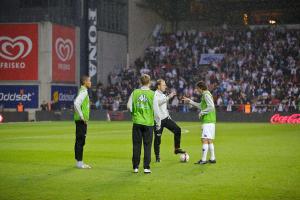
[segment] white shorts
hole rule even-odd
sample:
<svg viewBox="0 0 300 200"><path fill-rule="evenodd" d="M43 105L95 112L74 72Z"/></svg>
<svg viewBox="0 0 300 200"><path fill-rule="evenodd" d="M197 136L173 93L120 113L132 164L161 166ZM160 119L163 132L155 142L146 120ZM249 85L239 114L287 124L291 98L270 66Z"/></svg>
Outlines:
<svg viewBox="0 0 300 200"><path fill-rule="evenodd" d="M202 127L202 134L201 138L210 139L215 139L215 124L213 123L206 123L208 124L203 124Z"/></svg>

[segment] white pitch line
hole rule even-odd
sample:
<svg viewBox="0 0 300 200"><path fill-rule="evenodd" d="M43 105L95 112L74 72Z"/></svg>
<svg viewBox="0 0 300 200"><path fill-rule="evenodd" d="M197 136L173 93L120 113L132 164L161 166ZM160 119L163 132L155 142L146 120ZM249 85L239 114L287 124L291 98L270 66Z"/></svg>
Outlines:
<svg viewBox="0 0 300 200"><path fill-rule="evenodd" d="M187 129L182 129L182 133L188 133L191 132Z"/></svg>

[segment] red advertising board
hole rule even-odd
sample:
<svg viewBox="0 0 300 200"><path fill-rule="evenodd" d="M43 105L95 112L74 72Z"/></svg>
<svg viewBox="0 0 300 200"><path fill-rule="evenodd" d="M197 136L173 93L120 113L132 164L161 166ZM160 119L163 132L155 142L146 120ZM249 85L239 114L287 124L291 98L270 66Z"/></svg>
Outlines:
<svg viewBox="0 0 300 200"><path fill-rule="evenodd" d="M0 24L0 80L38 80L38 24Z"/></svg>
<svg viewBox="0 0 300 200"><path fill-rule="evenodd" d="M53 24L52 35L52 80L56 82L75 82L75 72L76 68L75 53L76 46L75 39L75 28L58 25Z"/></svg>

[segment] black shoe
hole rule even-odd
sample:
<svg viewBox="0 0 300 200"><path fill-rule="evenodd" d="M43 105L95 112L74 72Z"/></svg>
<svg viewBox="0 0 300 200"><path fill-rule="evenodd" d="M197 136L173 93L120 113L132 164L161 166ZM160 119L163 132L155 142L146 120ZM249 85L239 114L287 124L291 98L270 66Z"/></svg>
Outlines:
<svg viewBox="0 0 300 200"><path fill-rule="evenodd" d="M193 164L207 164L209 162L200 160L195 163Z"/></svg>
<svg viewBox="0 0 300 200"><path fill-rule="evenodd" d="M209 160L208 162L212 164L215 164L216 162L216 160Z"/></svg>
<svg viewBox="0 0 300 200"><path fill-rule="evenodd" d="M156 156L156 162L160 162L160 156Z"/></svg>
<svg viewBox="0 0 300 200"><path fill-rule="evenodd" d="M183 154L187 152L179 148L177 149L175 149L174 152L176 154Z"/></svg>

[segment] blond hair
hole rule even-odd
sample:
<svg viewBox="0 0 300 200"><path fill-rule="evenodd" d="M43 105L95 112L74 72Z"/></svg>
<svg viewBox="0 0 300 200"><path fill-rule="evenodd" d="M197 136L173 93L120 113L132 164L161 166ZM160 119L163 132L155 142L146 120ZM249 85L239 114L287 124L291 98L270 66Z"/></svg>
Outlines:
<svg viewBox="0 0 300 200"><path fill-rule="evenodd" d="M156 88L160 85L161 85L162 82L164 82L166 81L162 79L158 79L156 82Z"/></svg>
<svg viewBox="0 0 300 200"><path fill-rule="evenodd" d="M150 79L151 80L149 75L148 74L144 74L140 77L140 81L143 86L147 85L150 83Z"/></svg>

